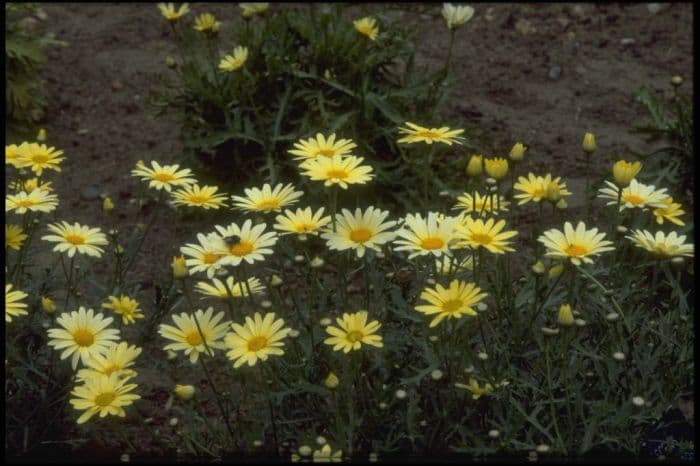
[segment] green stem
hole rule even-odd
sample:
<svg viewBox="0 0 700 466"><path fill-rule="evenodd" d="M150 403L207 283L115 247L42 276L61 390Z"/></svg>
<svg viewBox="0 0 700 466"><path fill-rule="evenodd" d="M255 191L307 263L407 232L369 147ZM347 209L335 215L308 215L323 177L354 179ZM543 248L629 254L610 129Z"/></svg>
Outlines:
<svg viewBox="0 0 700 466"><path fill-rule="evenodd" d="M545 336L545 348L546 368L546 372L549 395L550 407L550 413L555 429L556 434L564 454L565 455L567 454L567 450L560 433L554 401L551 372L551 363L549 343L549 338Z"/></svg>

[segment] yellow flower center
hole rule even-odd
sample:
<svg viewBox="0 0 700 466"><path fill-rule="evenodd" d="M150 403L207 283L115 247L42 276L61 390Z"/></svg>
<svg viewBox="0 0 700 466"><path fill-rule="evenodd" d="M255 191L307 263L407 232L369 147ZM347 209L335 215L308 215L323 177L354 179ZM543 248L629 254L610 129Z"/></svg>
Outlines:
<svg viewBox="0 0 700 466"><path fill-rule="evenodd" d="M540 198L544 196L545 192L545 191L543 188L539 187L535 188L534 188L532 192L532 197L535 198Z"/></svg>
<svg viewBox="0 0 700 466"><path fill-rule="evenodd" d="M423 131L420 131L416 133L417 136L429 139L433 139L440 138L442 134L433 131L427 130Z"/></svg>
<svg viewBox="0 0 700 466"><path fill-rule="evenodd" d="M582 256L588 253L588 248L585 247L580 245L574 244L570 244L565 250L566 253L570 256Z"/></svg>
<svg viewBox="0 0 700 466"><path fill-rule="evenodd" d="M35 164L42 164L48 161L49 159L48 155L44 153L36 153L38 154L33 154L31 157L32 162Z"/></svg>
<svg viewBox="0 0 700 466"><path fill-rule="evenodd" d="M79 346L88 347L94 344L94 333L86 329L78 329L73 335L74 340Z"/></svg>
<svg viewBox="0 0 700 466"><path fill-rule="evenodd" d="M267 344L267 338L263 336L258 336L251 338L248 342L248 350L253 352L258 351L265 347Z"/></svg>
<svg viewBox="0 0 700 466"><path fill-rule="evenodd" d="M623 195L623 199L628 202L636 206L637 205L641 204L644 202L644 198L641 197L634 194L625 194L627 195Z"/></svg>
<svg viewBox="0 0 700 466"><path fill-rule="evenodd" d="M315 228L314 224L303 223L305 224L300 224L296 226L296 232L299 233L304 233L310 231L311 231Z"/></svg>
<svg viewBox="0 0 700 466"><path fill-rule="evenodd" d="M424 239L420 243L421 248L430 250L439 249L443 247L445 243L441 238L435 237L428 237Z"/></svg>
<svg viewBox="0 0 700 466"><path fill-rule="evenodd" d="M75 234L69 234L65 236L65 241L75 245L80 245L85 243L85 238L83 235Z"/></svg>
<svg viewBox="0 0 700 466"><path fill-rule="evenodd" d="M242 241L230 247L230 253L238 257L241 257L250 254L254 248L253 244L247 241Z"/></svg>
<svg viewBox="0 0 700 466"><path fill-rule="evenodd" d="M208 202L210 198L209 196L198 194L194 194L196 195L191 195L188 199L190 203L197 204L204 204Z"/></svg>
<svg viewBox="0 0 700 466"><path fill-rule="evenodd" d="M372 233L369 229L365 228L359 228L351 231L350 235L350 239L354 242L359 243L364 243L372 237Z"/></svg>
<svg viewBox="0 0 700 466"><path fill-rule="evenodd" d="M175 178L172 174L164 172L158 172L160 173L155 173L153 176L154 179L161 182L169 182L175 179Z"/></svg>
<svg viewBox="0 0 700 466"><path fill-rule="evenodd" d="M106 375L109 375L116 371L121 369L118 365L114 364L103 369L103 373Z"/></svg>
<svg viewBox="0 0 700 466"><path fill-rule="evenodd" d="M262 201L257 204L257 208L261 210L271 210L275 209L279 207L280 201L277 199L269 199Z"/></svg>
<svg viewBox="0 0 700 466"><path fill-rule="evenodd" d="M463 306L463 301L459 299L454 299L445 302L442 307L444 312L451 313L453 313L458 310Z"/></svg>
<svg viewBox="0 0 700 466"><path fill-rule="evenodd" d="M344 179L348 177L348 173L346 170L340 169L333 169L331 170L330 170L326 173L326 177L330 179Z"/></svg>
<svg viewBox="0 0 700 466"><path fill-rule="evenodd" d="M361 341L364 336L363 332L356 330L355 330L348 332L347 337L347 338L349 342L354 343L358 341Z"/></svg>
<svg viewBox="0 0 700 466"><path fill-rule="evenodd" d="M33 201L30 199L24 199L16 202L17 206L26 208L30 207L34 205L34 201Z"/></svg>
<svg viewBox="0 0 700 466"><path fill-rule="evenodd" d="M217 254L211 253L207 253L203 256L202 261L206 264L212 264L216 263L219 259L221 257Z"/></svg>
<svg viewBox="0 0 700 466"><path fill-rule="evenodd" d="M472 241L485 245L489 244L492 240L493 239L491 235L482 233L474 233L472 236Z"/></svg>
<svg viewBox="0 0 700 466"><path fill-rule="evenodd" d="M330 148L325 148L323 149L319 149L317 155L320 155L331 158L336 153L334 149Z"/></svg>
<svg viewBox="0 0 700 466"><path fill-rule="evenodd" d="M97 396L94 401L96 405L104 407L109 406L116 398L116 394L113 392L106 392L108 393L103 393Z"/></svg>
<svg viewBox="0 0 700 466"><path fill-rule="evenodd" d="M202 343L202 339L198 330L195 330L186 335L186 339L187 343L188 343L192 346L197 346L201 344Z"/></svg>

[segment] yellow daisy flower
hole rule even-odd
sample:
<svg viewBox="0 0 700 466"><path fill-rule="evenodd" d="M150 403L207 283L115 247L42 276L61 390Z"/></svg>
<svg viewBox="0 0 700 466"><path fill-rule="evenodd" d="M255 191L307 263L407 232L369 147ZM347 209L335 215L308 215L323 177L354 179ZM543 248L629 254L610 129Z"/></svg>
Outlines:
<svg viewBox="0 0 700 466"><path fill-rule="evenodd" d="M97 374L108 375L115 373L119 379L123 379L133 377L137 375L136 371L128 368L134 365L136 358L141 354L142 349L136 346L129 346L127 342L121 342L109 347L104 354L94 354L87 363L85 369L80 369L77 373L77 380L83 381Z"/></svg>
<svg viewBox="0 0 700 466"><path fill-rule="evenodd" d="M135 323L135 319L142 319L146 316L142 315L142 310L138 308L139 304L136 300L132 299L122 293L118 299L116 296L110 296L107 298L109 302L101 304L103 308L112 310L116 313L121 315L123 324L126 325L130 323Z"/></svg>
<svg viewBox="0 0 700 466"><path fill-rule="evenodd" d="M164 17L169 21L173 22L178 20L184 15L190 11L189 8L188 3L183 3L177 10L173 3L158 3L157 6Z"/></svg>
<svg viewBox="0 0 700 466"><path fill-rule="evenodd" d="M83 226L78 223L71 225L64 221L59 223L48 225L49 230L56 234L43 236L42 239L51 242L59 243L52 250L60 252L67 252L68 257L72 258L76 252L100 258L104 250L100 246L108 244L106 237L99 228L91 228L87 226Z"/></svg>
<svg viewBox="0 0 700 466"><path fill-rule="evenodd" d="M28 314L27 309L27 304L21 301L29 295L19 290L12 291L13 284L6 284L6 299L5 322L11 322L13 317Z"/></svg>
<svg viewBox="0 0 700 466"><path fill-rule="evenodd" d="M22 145L18 148L19 152L19 166L24 167L30 167L38 177L42 175L44 169L49 169L61 172L59 165L65 158L60 156L64 152L61 150L57 150L53 147L48 147L43 144L31 143L26 146Z"/></svg>
<svg viewBox="0 0 700 466"><path fill-rule="evenodd" d="M141 177L141 181L149 181L149 186L157 190L164 190L171 192L172 187L185 186L196 183L195 179L191 177L191 169L183 169L178 171L179 165L165 165L161 166L157 161L151 161L151 169L142 163L137 163L136 168L131 172L133 176Z"/></svg>
<svg viewBox="0 0 700 466"><path fill-rule="evenodd" d="M6 164L12 165L17 168L22 168L25 161L21 158L21 154L28 144L27 142L23 142L18 147L16 144L6 145L6 151L5 160Z"/></svg>
<svg viewBox="0 0 700 466"><path fill-rule="evenodd" d="M336 231L328 230L320 236L327 241L328 247L333 250L355 249L359 258L363 257L367 248L379 251L381 245L393 240L397 233L386 231L396 225L396 221L384 222L389 213L371 206L363 213L360 208L356 209L354 215L348 210L343 208L341 214L336 214Z"/></svg>
<svg viewBox="0 0 700 466"><path fill-rule="evenodd" d="M513 197L520 199L518 205L524 204L530 201L536 202L540 202L544 199L553 200L565 196L572 195L567 189L566 183L561 181L561 177L552 178L551 173L544 176L536 176L532 173L528 173L528 178L520 176L514 186L514 190L521 192Z"/></svg>
<svg viewBox="0 0 700 466"><path fill-rule="evenodd" d="M537 240L544 244L547 250L544 256L560 259L570 259L573 264L578 265L582 262L587 263L593 263L591 257L607 251L613 250L612 242L604 239L606 233L598 233L597 227L587 231L584 222L579 222L575 230L570 222L564 223L564 231L553 229L546 231Z"/></svg>
<svg viewBox="0 0 700 466"><path fill-rule="evenodd" d="M404 223L403 228L397 231L396 236L404 239L397 239L393 242L400 246L393 248L397 251L405 250L410 252L408 259L429 254L439 257L445 254L450 255L449 247L450 243L456 238L456 229L459 222L458 218L450 217L438 222L437 218L438 214L434 212L429 212L427 217L423 218L420 213L414 215L408 214Z"/></svg>
<svg viewBox="0 0 700 466"><path fill-rule="evenodd" d="M220 237L214 233L207 235L200 233L197 236L199 244L190 243L180 248L181 253L189 258L184 261L189 270L190 274L200 272L206 272L208 278L212 278L218 269L223 265L220 261L226 254L226 245Z"/></svg>
<svg viewBox="0 0 700 466"><path fill-rule="evenodd" d="M361 157L350 156L344 157L337 154L331 157L317 157L313 159L309 159L299 165L303 175L310 177L310 179L318 181L323 181L325 186L331 186L336 183L343 189L347 189L349 184L364 184L375 176L371 173L373 170L372 166L360 165L365 160Z"/></svg>
<svg viewBox="0 0 700 466"><path fill-rule="evenodd" d="M664 220L668 220L670 222L680 226L685 226L684 222L678 218L686 212L681 208L681 204L673 202L673 198L669 196L661 200L664 207L660 207L652 210L658 224L663 224Z"/></svg>
<svg viewBox="0 0 700 466"><path fill-rule="evenodd" d="M50 192L54 191L51 186L52 182L40 182L39 178L36 177L22 181L18 180L13 182L9 185L9 188L16 191L23 191L30 192L37 188L43 191Z"/></svg>
<svg viewBox="0 0 700 466"><path fill-rule="evenodd" d="M377 320L367 323L368 314L367 311L359 311L351 314L345 312L341 318L335 318L339 328L331 325L326 327L326 332L331 336L325 339L323 343L334 346L333 351L342 351L346 354L352 350L360 350L362 343L376 347L383 348L382 336L376 334L381 325Z"/></svg>
<svg viewBox="0 0 700 466"><path fill-rule="evenodd" d="M399 132L406 135L398 140L397 142L413 143L424 142L428 144L435 142L440 142L448 145L457 144L461 144L462 136L458 136L465 131L462 129L452 130L448 127L434 128L426 128L407 121L405 124L408 128L399 128Z"/></svg>
<svg viewBox="0 0 700 466"><path fill-rule="evenodd" d="M214 33L218 32L221 23L216 20L215 16L209 13L203 13L198 16L195 19L194 29L201 32L210 32Z"/></svg>
<svg viewBox="0 0 700 466"><path fill-rule="evenodd" d="M457 204L451 209L456 210L461 210L467 213L473 213L482 216L486 216L487 214L494 215L503 212L508 211L509 202L502 196L498 195L498 201L495 194L494 196L486 195L482 196L479 192L474 192L474 196L467 191L457 198Z"/></svg>
<svg viewBox="0 0 700 466"><path fill-rule="evenodd" d="M110 375L96 374L85 379L83 385L75 387L71 394L75 397L69 401L76 410L85 410L77 420L77 424L83 424L97 413L102 418L108 415L115 415L119 417L125 417L124 406L128 406L142 397L130 392L136 388L137 384L127 384L127 379L121 379L114 373Z"/></svg>
<svg viewBox="0 0 700 466"><path fill-rule="evenodd" d="M477 304L483 300L487 295L474 283L469 283L458 280L452 280L448 288L445 288L439 284L436 284L435 288L426 288L421 294L420 298L430 304L416 306L415 309L419 312L429 315L437 314L430 324L430 328L437 326L441 321L447 317L452 318L459 318L463 315L475 316L478 313L472 308Z"/></svg>
<svg viewBox="0 0 700 466"><path fill-rule="evenodd" d="M242 14L243 18L248 19L256 15L262 14L269 10L269 3L265 2L250 2L248 3L239 3L239 6L242 10Z"/></svg>
<svg viewBox="0 0 700 466"><path fill-rule="evenodd" d="M620 188L610 181L605 181L608 187L599 189L599 198L611 200L606 205L616 205L618 201L618 191L622 189L620 204L620 211L629 208L639 208L645 211L647 207L660 208L666 208L664 201L668 196L665 188L658 190L652 185L645 185L636 181L636 179L632 179L629 185L625 188Z"/></svg>
<svg viewBox="0 0 700 466"><path fill-rule="evenodd" d="M219 324L224 316L223 312L213 315L213 308L209 307L205 312L200 309L193 314L184 313L171 315L176 327L164 324L159 325L159 334L165 338L175 342L165 345L164 350L183 351L193 364L197 362L200 353L207 354L207 346L211 351L224 348L223 338L229 328L231 321L226 321ZM198 329L197 322L200 324Z"/></svg>
<svg viewBox="0 0 700 466"><path fill-rule="evenodd" d="M497 180L501 180L506 177L509 168L508 159L496 157L488 160L488 158L484 160L485 169L488 176Z"/></svg>
<svg viewBox="0 0 700 466"><path fill-rule="evenodd" d="M306 140L301 140L294 144L295 149L288 150L288 153L295 155L294 160L300 160L313 159L320 156L327 157L332 157L336 155L345 156L351 155L351 151L358 146L352 140L348 139L340 139L335 142L336 134L334 133L327 138L321 133L317 133L315 138L310 138Z"/></svg>
<svg viewBox="0 0 700 466"><path fill-rule="evenodd" d="M694 244L684 244L686 235L679 235L675 232L671 232L667 235L661 231L656 232L655 235L648 231L642 230L634 230L630 236L625 236L629 239L637 246L659 256L670 257L681 256L694 257Z"/></svg>
<svg viewBox="0 0 700 466"><path fill-rule="evenodd" d="M286 185L278 184L272 189L270 184L266 183L261 189L257 188L244 189L246 197L238 196L231 196L234 205L239 209L250 212L260 212L267 213L275 211L280 212L281 208L296 203L303 194L303 191L295 191L294 187L291 183Z"/></svg>
<svg viewBox="0 0 700 466"><path fill-rule="evenodd" d="M494 218L489 219L485 222L481 219L475 220L467 216L462 224L458 227L460 231L458 235L460 239L456 246L463 247L467 246L474 249L482 247L495 254L502 254L508 251L515 251L510 247L508 239L518 235L517 231L502 231L506 223L503 219L496 222Z"/></svg>
<svg viewBox="0 0 700 466"><path fill-rule="evenodd" d="M267 226L264 222L253 226L252 221L248 218L241 227L234 223L225 228L218 225L215 227L224 243L229 242L221 252L227 254L221 258L222 265L228 265L237 266L243 261L252 264L256 261L261 261L265 259L265 255L273 254L272 246L276 244L278 237L277 233L273 231L268 232L264 232Z"/></svg>
<svg viewBox="0 0 700 466"><path fill-rule="evenodd" d="M247 48L242 46L238 46L234 48L233 55L227 54L220 62L218 68L223 71L230 72L234 71L242 67L245 63L248 57L249 52Z"/></svg>
<svg viewBox="0 0 700 466"><path fill-rule="evenodd" d="M342 450L340 449L334 452L333 453L330 445L326 444L319 450L314 450L312 459L314 463L338 462L342 462Z"/></svg>
<svg viewBox="0 0 700 466"><path fill-rule="evenodd" d="M6 199L6 212L14 210L18 214L24 214L28 211L37 212L50 212L56 209L58 202L58 196L47 192L37 188L30 192L21 191L15 194L7 194Z"/></svg>
<svg viewBox="0 0 700 466"><path fill-rule="evenodd" d="M486 383L482 388L476 379L470 378L469 385L459 383L455 383L455 387L466 389L472 393L472 399L476 400L483 396L488 396L494 391L494 387L490 383Z"/></svg>
<svg viewBox="0 0 700 466"><path fill-rule="evenodd" d="M199 282L195 285L195 289L201 294L221 299L229 299L229 290L233 298L240 298L248 295L248 289L243 282L236 282L233 277L229 276L224 282L216 278L211 279L213 284L205 282ZM254 277L250 277L246 280L252 294L261 294L265 289L260 280Z"/></svg>
<svg viewBox="0 0 700 466"><path fill-rule="evenodd" d="M330 216L323 216L324 208L322 207L313 214L311 207L308 207L302 210L298 208L295 213L289 209L285 210L284 215L278 215L276 218L277 223L273 227L282 233L279 235L295 234L299 235L300 239L305 239L307 235L318 235L320 229L332 221Z"/></svg>
<svg viewBox="0 0 700 466"><path fill-rule="evenodd" d="M373 41L377 41L376 40L379 30L376 19L372 17L365 17L353 21L354 26L356 30L366 36Z"/></svg>
<svg viewBox="0 0 700 466"><path fill-rule="evenodd" d="M61 314L56 320L61 328L53 328L48 330L49 341L48 345L57 350L63 350L60 359L65 359L72 355L72 368L76 370L79 358L84 365L88 365L90 359L97 354L103 354L114 344L114 340L120 340L119 329L106 328L114 321L112 317L104 318L103 313L94 314L93 309L86 309L82 306L76 311Z"/></svg>
<svg viewBox="0 0 700 466"><path fill-rule="evenodd" d="M232 323L233 333L228 333L225 338L225 345L229 350L226 354L228 358L234 362L234 368L238 368L246 363L251 367L256 364L258 360L266 361L270 355L284 355L283 348L284 344L281 340L292 330L288 327L283 328L285 320L281 319L275 320L275 313L267 313L263 318L260 313L256 312L253 317L246 317L244 325Z"/></svg>
<svg viewBox="0 0 700 466"><path fill-rule="evenodd" d="M198 184L192 184L184 187L176 191L172 192L173 204L183 206L200 207L206 209L217 209L222 206L225 206L226 194L216 194L218 187L205 185L200 187Z"/></svg>
<svg viewBox="0 0 700 466"><path fill-rule="evenodd" d="M21 226L14 224L5 224L5 247L17 250L21 248L23 243L28 237Z"/></svg>

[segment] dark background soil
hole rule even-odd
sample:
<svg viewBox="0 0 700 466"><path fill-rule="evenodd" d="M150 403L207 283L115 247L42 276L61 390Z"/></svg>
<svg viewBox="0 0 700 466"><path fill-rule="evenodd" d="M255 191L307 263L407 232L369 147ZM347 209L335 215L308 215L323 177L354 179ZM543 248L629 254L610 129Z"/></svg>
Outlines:
<svg viewBox="0 0 700 466"><path fill-rule="evenodd" d="M692 94L693 71L692 8L691 3L661 4L658 10L648 4L519 4L475 3L475 17L456 33L453 68L456 84L444 117L482 128L494 143L481 148L484 153L506 155L516 140L528 144L527 167L534 171L546 169L567 180L572 191L582 186L584 158L579 146L586 130L595 133L599 148L593 165L598 175L609 172L612 160L624 155L628 148L645 153L652 148L628 129L646 120L645 112L634 100L633 93L644 85L669 97L671 75L684 76L683 92ZM70 45L50 49L44 72L47 96L46 123L50 145L65 150L62 174L52 177L61 201L55 218L110 229L110 223L101 210L101 198L88 200L80 192L91 184L115 201L119 228L127 233L137 222L146 223L148 212L140 212L134 200L140 182L129 173L138 159L174 162L180 157L179 128L172 116L156 118L146 99L158 84L158 75L168 73L164 57L177 54L173 39L155 4L42 4L47 16L41 27ZM135 268L144 288L139 301L151 301L152 285L170 274L169 262L183 244L192 241L199 225L184 225L176 232L168 221L157 222ZM429 15L416 12L406 16L416 24L420 60L440 66L446 57L449 35L439 12L442 4L435 4ZM222 21L222 35L240 22L238 4L202 4L190 4L192 15L209 11ZM171 375L148 374L152 384L142 396L158 401L157 412L175 382ZM408 12L425 8L415 4L401 6ZM165 414L156 412L157 422L165 424ZM167 211L160 217L166 221L175 212Z"/></svg>

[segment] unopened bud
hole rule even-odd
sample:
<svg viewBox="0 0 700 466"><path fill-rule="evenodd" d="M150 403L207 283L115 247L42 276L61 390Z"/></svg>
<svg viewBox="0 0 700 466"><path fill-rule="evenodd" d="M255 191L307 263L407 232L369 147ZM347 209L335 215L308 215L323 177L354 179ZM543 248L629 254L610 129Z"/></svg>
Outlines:
<svg viewBox="0 0 700 466"><path fill-rule="evenodd" d="M188 275L188 271L186 266L185 261L184 254L178 257L174 257L171 265L173 272L173 277L176 279L185 279Z"/></svg>
<svg viewBox="0 0 700 466"><path fill-rule="evenodd" d="M671 78L671 83L674 87L678 87L679 86L683 83L683 79L681 76L677 75L676 75Z"/></svg>
<svg viewBox="0 0 700 466"><path fill-rule="evenodd" d="M571 306L569 304L565 304L560 307L557 320L558 324L562 326L569 326L573 325L575 321L573 315Z"/></svg>
<svg viewBox="0 0 700 466"><path fill-rule="evenodd" d="M330 372L326 378L324 382L324 384L327 388L331 389L335 389L339 384L339 380L337 376L332 372Z"/></svg>
<svg viewBox="0 0 700 466"><path fill-rule="evenodd" d="M498 181L495 178L489 177L485 179L486 184L487 184L491 186L495 186L496 185Z"/></svg>
<svg viewBox="0 0 700 466"><path fill-rule="evenodd" d="M288 335L292 338L297 338L300 334L300 332L299 331L295 329L291 329L288 333Z"/></svg>
<svg viewBox="0 0 700 466"><path fill-rule="evenodd" d="M476 305L476 307L477 311L481 312L485 312L488 308L488 305L485 303L481 302Z"/></svg>
<svg viewBox="0 0 700 466"><path fill-rule="evenodd" d="M644 406L645 402L644 398L643 398L640 396L636 396L632 398L632 402L635 406L640 407Z"/></svg>
<svg viewBox="0 0 700 466"><path fill-rule="evenodd" d="M312 453L312 449L310 446L306 445L303 445L299 447L298 450L299 455L304 456L310 456Z"/></svg>
<svg viewBox="0 0 700 466"><path fill-rule="evenodd" d="M181 399L185 401L192 399L194 395L196 390L193 385L183 385L177 384L174 389L175 394Z"/></svg>
<svg viewBox="0 0 700 466"><path fill-rule="evenodd" d="M560 210L565 210L568 206L568 205L565 199L563 198L561 198L555 205L556 208Z"/></svg>
<svg viewBox="0 0 700 466"><path fill-rule="evenodd" d="M470 159L466 170L468 177L476 177L481 175L483 169L482 165L483 161L483 156L474 154Z"/></svg>
<svg viewBox="0 0 700 466"><path fill-rule="evenodd" d="M595 137L593 133L588 132L584 134L584 138L582 143L582 147L585 152L590 154L596 151L597 147Z"/></svg>
<svg viewBox="0 0 700 466"><path fill-rule="evenodd" d="M484 361L488 359L488 354L484 352L479 352L478 354L477 352L477 356L480 360Z"/></svg>
<svg viewBox="0 0 700 466"><path fill-rule="evenodd" d="M534 273L540 275L544 273L545 271L545 265L541 262L543 261L537 261L531 268Z"/></svg>
<svg viewBox="0 0 700 466"><path fill-rule="evenodd" d="M114 209L114 205L110 197L106 197L103 201L103 205L102 207L103 211L108 213L110 212Z"/></svg>
<svg viewBox="0 0 700 466"><path fill-rule="evenodd" d="M317 256L310 261L309 266L312 268L318 268L322 267L325 263L325 262L321 257Z"/></svg>
<svg viewBox="0 0 700 466"><path fill-rule="evenodd" d="M549 445L545 444L541 444L536 447L536 451L539 453L545 453L549 452L550 448Z"/></svg>
<svg viewBox="0 0 700 466"><path fill-rule="evenodd" d="M332 321L330 318L326 317L325 317L321 319L320 320L319 322L321 326L326 326L331 325Z"/></svg>
<svg viewBox="0 0 700 466"><path fill-rule="evenodd" d="M527 147L519 142L514 145L509 154L509 158L514 161L522 161L524 157L525 152L527 151Z"/></svg>
<svg viewBox="0 0 700 466"><path fill-rule="evenodd" d="M407 397L407 393L405 390L401 389L400 389L395 392L395 397L400 400L404 399Z"/></svg>
<svg viewBox="0 0 700 466"><path fill-rule="evenodd" d="M621 225L617 227L617 232L624 234L628 232L628 228L624 226Z"/></svg>
<svg viewBox="0 0 700 466"><path fill-rule="evenodd" d="M574 322L577 326L582 327L586 325L587 325L587 323L584 319L578 318L577 317Z"/></svg>
<svg viewBox="0 0 700 466"><path fill-rule="evenodd" d="M174 58L170 56L167 56L165 60L167 67L171 69L175 68L177 65L177 64Z"/></svg>
<svg viewBox="0 0 700 466"><path fill-rule="evenodd" d="M280 286L283 282L283 281L277 274L273 274L271 278L271 285L275 287Z"/></svg>
<svg viewBox="0 0 700 466"><path fill-rule="evenodd" d="M549 271L548 272L548 277L550 280L558 278L562 273L564 269L564 265L562 264L558 264L556 265L551 267Z"/></svg>
<svg viewBox="0 0 700 466"><path fill-rule="evenodd" d="M42 309L46 314L51 315L55 312L56 308L56 304L55 303L51 298L47 297L42 297L41 301L42 307Z"/></svg>
<svg viewBox="0 0 700 466"><path fill-rule="evenodd" d="M47 138L47 133L45 129L44 128L40 128L39 130L36 138L38 142L45 142Z"/></svg>
<svg viewBox="0 0 700 466"><path fill-rule="evenodd" d="M610 312L612 313L609 313L605 316L606 320L611 321L611 322L614 321L618 320L619 316L619 314L615 312Z"/></svg>
<svg viewBox="0 0 700 466"><path fill-rule="evenodd" d="M327 442L326 438L322 436L318 436L316 439L316 443L319 445L323 445L327 443Z"/></svg>
<svg viewBox="0 0 700 466"><path fill-rule="evenodd" d="M272 302L268 300L263 300L260 304L262 308L267 309L271 308L272 306Z"/></svg>

